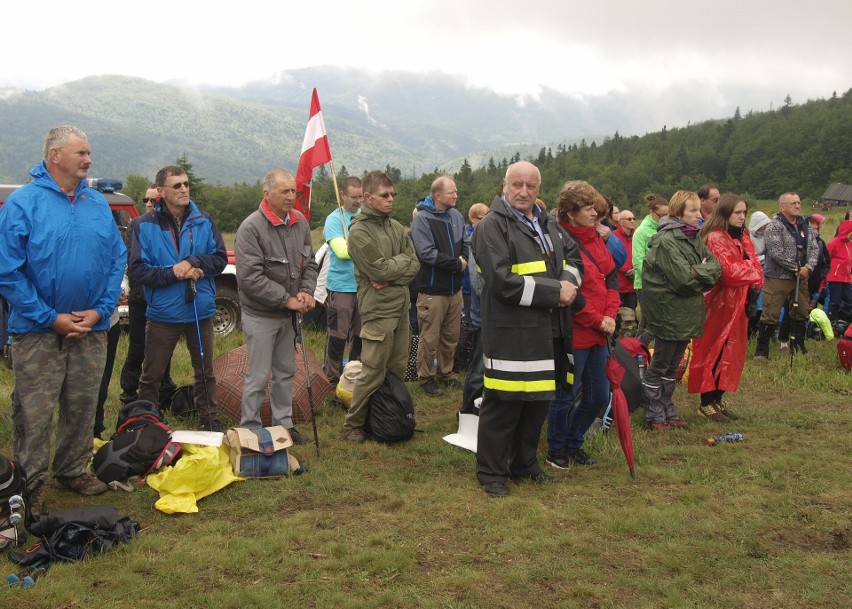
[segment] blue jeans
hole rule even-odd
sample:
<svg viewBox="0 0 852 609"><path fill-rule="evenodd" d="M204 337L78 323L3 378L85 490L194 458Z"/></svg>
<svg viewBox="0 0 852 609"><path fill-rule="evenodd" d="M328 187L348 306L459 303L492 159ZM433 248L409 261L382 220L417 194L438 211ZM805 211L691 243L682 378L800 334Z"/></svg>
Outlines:
<svg viewBox="0 0 852 609"><path fill-rule="evenodd" d="M582 446L585 433L608 402L610 394L610 385L605 372L608 350L605 345L574 351L574 388L568 391L558 384L556 394L549 407L548 418L548 452L558 452L566 448L576 449ZM581 386L582 398L576 408L572 409L575 399L575 391L579 379Z"/></svg>

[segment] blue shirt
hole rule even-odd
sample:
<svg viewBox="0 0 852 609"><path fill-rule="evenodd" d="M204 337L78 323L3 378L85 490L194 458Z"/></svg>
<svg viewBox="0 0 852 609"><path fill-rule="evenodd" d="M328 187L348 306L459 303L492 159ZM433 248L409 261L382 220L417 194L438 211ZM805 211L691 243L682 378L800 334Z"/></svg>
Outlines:
<svg viewBox="0 0 852 609"><path fill-rule="evenodd" d="M352 260L339 258L331 246L330 241L336 238L344 238L343 226L340 215L340 210L342 209L347 227L347 233L353 217L357 212L353 213L340 208L331 212L326 218L323 231L324 238L329 244L329 264L327 278L327 289L331 291L353 293L358 292L354 274L354 264Z"/></svg>

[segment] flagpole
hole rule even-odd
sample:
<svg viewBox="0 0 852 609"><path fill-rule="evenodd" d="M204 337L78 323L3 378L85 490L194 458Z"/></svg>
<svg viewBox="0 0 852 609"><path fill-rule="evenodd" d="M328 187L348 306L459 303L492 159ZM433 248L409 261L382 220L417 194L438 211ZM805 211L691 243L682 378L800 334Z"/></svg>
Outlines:
<svg viewBox="0 0 852 609"><path fill-rule="evenodd" d="M346 224L345 217L343 210L335 172L334 169L333 161L331 158L329 161L334 189L336 197L337 205L340 216L343 229L343 235L345 240L348 240L348 232Z"/></svg>

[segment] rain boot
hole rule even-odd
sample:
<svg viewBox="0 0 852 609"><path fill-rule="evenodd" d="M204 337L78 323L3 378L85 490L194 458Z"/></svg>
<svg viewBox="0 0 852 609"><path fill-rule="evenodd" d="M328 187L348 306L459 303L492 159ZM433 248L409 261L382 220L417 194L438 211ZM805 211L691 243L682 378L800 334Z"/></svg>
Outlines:
<svg viewBox="0 0 852 609"><path fill-rule="evenodd" d="M774 330L774 326L772 324L760 323L759 325L756 350L754 355L755 359L768 359L769 351L769 345L770 339Z"/></svg>
<svg viewBox="0 0 852 609"><path fill-rule="evenodd" d="M643 397L645 402L645 419L648 424L656 423L661 424L665 424L666 418L666 408L662 396L662 385L649 385L647 381L642 382Z"/></svg>
<svg viewBox="0 0 852 609"><path fill-rule="evenodd" d="M670 426L679 427L685 426L685 423L679 417L673 399L676 383L676 379L663 377L661 381L661 402L663 406L666 420Z"/></svg>

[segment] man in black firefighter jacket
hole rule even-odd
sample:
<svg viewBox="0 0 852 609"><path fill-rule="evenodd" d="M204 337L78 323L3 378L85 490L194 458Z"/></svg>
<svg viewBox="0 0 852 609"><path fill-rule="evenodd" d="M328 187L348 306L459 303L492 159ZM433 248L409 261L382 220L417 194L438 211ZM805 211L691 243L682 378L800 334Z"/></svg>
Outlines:
<svg viewBox="0 0 852 609"><path fill-rule="evenodd" d="M541 183L540 171L532 164L523 160L508 167L503 183L503 195L494 199L489 212L474 231L472 246L483 280L481 301L483 350L485 369L483 402L480 409L476 475L485 492L495 498L509 495L506 483L509 478L544 482L553 480L538 464L536 453L542 426L557 383L569 384L568 355L571 351L571 304L580 305L579 287L582 279L582 263L577 247L564 231L535 204Z"/></svg>

